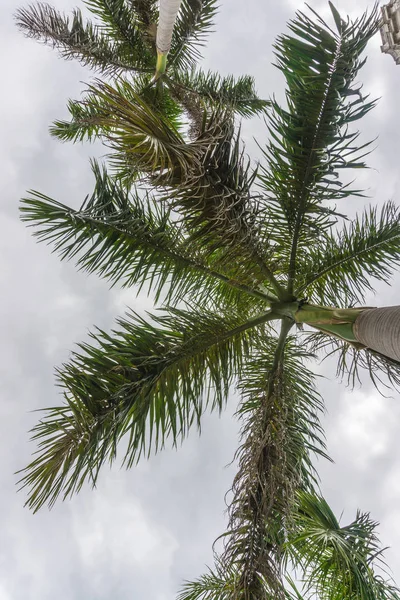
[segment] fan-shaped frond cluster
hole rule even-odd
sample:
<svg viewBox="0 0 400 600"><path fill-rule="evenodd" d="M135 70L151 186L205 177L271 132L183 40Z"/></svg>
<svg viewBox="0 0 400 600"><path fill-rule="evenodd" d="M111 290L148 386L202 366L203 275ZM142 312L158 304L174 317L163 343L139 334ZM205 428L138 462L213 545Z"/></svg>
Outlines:
<svg viewBox="0 0 400 600"><path fill-rule="evenodd" d="M357 600L398 600L400 596L396 587L383 578L382 567L385 566L382 560L382 550L375 531L378 524L371 520L369 514L358 511L355 520L347 526L341 526L325 499L301 491L295 515L295 527L287 542L287 550L295 568L299 568L306 582L306 597L317 597L321 600L340 600L347 598Z"/></svg>

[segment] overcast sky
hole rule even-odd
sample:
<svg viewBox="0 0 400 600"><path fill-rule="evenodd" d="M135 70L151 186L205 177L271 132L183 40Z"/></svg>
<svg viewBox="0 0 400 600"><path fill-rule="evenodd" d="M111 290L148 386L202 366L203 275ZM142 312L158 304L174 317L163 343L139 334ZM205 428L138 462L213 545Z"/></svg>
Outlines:
<svg viewBox="0 0 400 600"><path fill-rule="evenodd" d="M0 179L3 191L0 206L0 306L1 316L0 355L0 600L47 600L96 599L173 600L183 579L197 577L211 561L211 544L224 527L224 493L230 486L234 471L225 467L231 460L237 443L237 424L233 417L235 398L222 417L205 417L201 439L194 433L178 451L166 451L130 471L104 470L96 492L85 487L78 497L36 515L23 508L24 495L16 493L14 472L27 463L34 446L28 442L27 431L38 418L29 411L59 402L53 380L53 367L67 360L74 343L83 340L94 324L107 329L127 305L140 310L147 304L144 298L136 299L132 292L109 291L107 282L76 272L72 263L61 264L45 245L37 245L18 219L18 200L30 187L77 206L93 188L87 157L96 152L89 146L64 145L49 138L48 124L64 115L67 97L76 97L91 75L74 63L61 61L53 51L23 37L15 30L12 15L19 2L0 0L0 50L2 89L0 96ZM369 383L352 392L338 382L331 364L322 366L328 378L319 385L329 409L325 422L329 451L336 464L319 466L325 495L339 513L344 510L343 522L354 517L356 509L369 510L379 523L382 544L393 547L386 555L395 577L400 581L400 397L381 398ZM253 73L260 95L283 94L281 75L269 65L273 59L271 45L295 10L304 6L299 0L284 0L274 3L263 0L223 0L216 29L206 53L206 66L225 73ZM368 47L369 61L362 75L366 90L381 98L379 105L361 124L364 137L378 137L377 148L369 160L372 169L359 176L374 202L399 201L399 171L398 146L400 126L396 107L400 106L400 70L391 58L380 53L378 35ZM390 287L379 284L377 297L367 299L371 305L398 304L400 281L398 274ZM262 143L266 135L259 123L246 123L244 130L249 149L254 150L253 135ZM350 0L354 15L373 3L362 0ZM52 0L54 5L66 11L78 3L71 0ZM310 4L324 14L328 3L315 1ZM349 201L348 214L353 214L362 201ZM348 9L349 2L336 1L339 10Z"/></svg>

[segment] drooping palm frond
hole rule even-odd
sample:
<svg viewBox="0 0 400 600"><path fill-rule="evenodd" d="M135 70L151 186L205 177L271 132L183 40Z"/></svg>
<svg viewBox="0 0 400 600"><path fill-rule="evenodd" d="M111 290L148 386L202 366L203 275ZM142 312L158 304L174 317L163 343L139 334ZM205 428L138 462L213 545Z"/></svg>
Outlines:
<svg viewBox="0 0 400 600"><path fill-rule="evenodd" d="M244 398L238 413L243 420L242 442L237 455L239 466L232 488L233 498L229 508L229 524L222 561L236 568L240 574L232 600L250 600L261 597L284 598L281 568L281 563L285 530L290 519L296 492L300 488L312 490L315 482L315 473L311 461L312 453L325 456L323 436L318 415L323 405L314 387L314 375L305 367L303 361L310 356L294 344L294 340L286 339L287 331L291 325L283 321L280 339L265 340L259 351L259 357L248 364L241 379L241 386Z"/></svg>
<svg viewBox="0 0 400 600"><path fill-rule="evenodd" d="M112 285L119 282L126 287L136 286L135 292L139 293L144 286L157 303L163 294L165 303L177 302L191 294L196 295L198 301L211 296L217 302L234 302L239 293L244 293L265 302L269 299L262 291L250 288L232 277L234 269L230 269L226 275L213 269L215 261L205 260L199 248L190 243L178 223L172 219L169 210L149 196L133 190L129 192L117 182L111 180L105 169L93 162L92 166L96 182L92 196L87 198L77 211L37 192L22 201L21 218L36 228L35 234L39 240L52 244L61 259L75 260L78 268L91 273L95 272L111 281Z"/></svg>
<svg viewBox="0 0 400 600"><path fill-rule="evenodd" d="M101 24L100 27L107 33L108 37L117 41L131 56L135 64L140 62L150 68L153 64L156 53L155 48L154 39L152 39L149 27L143 29L143 23L137 22L137 13L126 0L84 0L86 5L93 14L100 19ZM152 10L149 6L147 10Z"/></svg>
<svg viewBox="0 0 400 600"><path fill-rule="evenodd" d="M376 208L368 208L360 217L356 216L349 226L345 226L336 234L327 235L322 246L317 245L309 247L307 264L301 266L296 274L297 298L305 295L317 304L352 305L364 303L365 292L373 290L371 279L387 281L400 262L400 221L399 210L392 201L384 204L379 215Z"/></svg>
<svg viewBox="0 0 400 600"><path fill-rule="evenodd" d="M99 81L88 87L83 104L88 110L84 108L78 118L80 127L84 119L88 117L87 127L98 136L113 150L112 163L118 170L118 176L131 182L140 174L146 175L154 185L166 185L174 178L182 179L188 177L199 168L199 157L202 151L200 143L186 143L184 139L158 111L147 104L143 98L139 96L135 88L126 80L122 80L113 86ZM202 143L210 142L210 139L203 139Z"/></svg>
<svg viewBox="0 0 400 600"><path fill-rule="evenodd" d="M77 59L84 65L108 75L115 76L127 71L132 73L150 70L153 66L154 61L150 56L149 51L143 48L142 35L132 27L131 35L129 44L110 37L103 29L89 21L85 22L79 9L74 10L71 17L66 16L47 3L39 3L25 8L20 8L16 13L16 21L18 26L26 35L56 48L64 59Z"/></svg>
<svg viewBox="0 0 400 600"><path fill-rule="evenodd" d="M95 485L100 468L106 460L113 461L116 456L118 442L126 435L127 442L124 463L129 468L143 455L163 447L168 437L174 445L184 438L192 425L200 426L200 419L205 408L221 410L225 403L233 378L239 373L255 335L252 330L271 319L268 312L258 316L230 314L175 310L171 309L165 316L153 316L154 325L132 312L118 321L119 329L110 334L100 331L91 335L94 345L88 343L80 344L81 352L74 352L70 361L58 371L59 384L64 391L65 405L45 410L46 416L33 428L33 438L39 445L38 455L24 471L22 486L30 489L27 505L37 511L47 501L51 506L60 495L65 497L78 491L88 478Z"/></svg>
<svg viewBox="0 0 400 600"><path fill-rule="evenodd" d="M243 117L250 117L263 112L269 104L266 100L262 100L257 96L255 88L254 78L247 76L241 76L236 79L232 76L223 77L217 73L205 72L200 69L196 70L193 69L189 71L176 72L171 83L174 88L181 88L176 92L183 95L187 94L190 98L202 100L213 105L220 105L230 109Z"/></svg>
<svg viewBox="0 0 400 600"><path fill-rule="evenodd" d="M201 58L201 53L200 49L204 46L208 35L212 27L217 10L217 0L183 0L177 18L174 29L171 48L168 60L170 66L175 70L186 70L192 68Z"/></svg>
<svg viewBox="0 0 400 600"><path fill-rule="evenodd" d="M353 22L343 22L330 2L338 30L336 34L315 12L310 18L301 12L288 24L292 34L279 37L275 47L278 67L285 77L287 107L283 108L274 100L268 114L270 140L264 153L267 163L261 175L262 184L268 199L266 218L271 217L269 236L277 243L277 251L288 272L289 290L293 291L295 274L298 262L306 261L305 250L309 244L315 244L335 220L335 212L323 205L324 201L339 200L359 192L340 182L339 173L343 169L364 167L363 157L368 151L368 144L357 145L358 133L351 129L353 123L362 118L375 104L363 97L353 82L364 62L360 57L368 41L378 28L378 14L376 9Z"/></svg>
<svg viewBox="0 0 400 600"><path fill-rule="evenodd" d="M371 520L369 514L358 512L355 520L347 526L341 526L326 501L322 498L303 491L298 494L298 509L295 515L295 528L287 543L287 551L296 568L302 572L307 583L308 595L314 598L316 593L319 600L342 600L346 598L353 600L396 600L400 598L398 588L383 579L382 575L376 572L376 568L384 566L382 559L382 549L376 534L377 523Z"/></svg>
<svg viewBox="0 0 400 600"><path fill-rule="evenodd" d="M347 383L352 387L361 382L361 377L360 372L365 369L376 389L383 394L388 390L388 382L396 391L400 391L400 363L376 352L368 348L358 348L335 337L319 332L307 335L307 344L312 352L317 353L322 351L325 356L335 356L337 360L337 377L347 380Z"/></svg>

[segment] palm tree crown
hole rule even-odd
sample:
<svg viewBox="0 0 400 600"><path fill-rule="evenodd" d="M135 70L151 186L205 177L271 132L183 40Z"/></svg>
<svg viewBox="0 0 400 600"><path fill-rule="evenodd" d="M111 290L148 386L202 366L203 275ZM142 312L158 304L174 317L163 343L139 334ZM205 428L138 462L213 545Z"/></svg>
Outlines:
<svg viewBox="0 0 400 600"><path fill-rule="evenodd" d="M167 68L160 81L153 82L157 9L154 0L88 0L87 4L102 24L85 23L79 10L68 20L46 4L18 11L18 25L30 35L54 45L65 58L77 58L104 76L89 85L82 101L69 101L70 121L56 121L50 131L62 140L100 139L111 149L107 166L92 163L96 187L77 211L35 191L21 203L22 219L35 227L37 239L51 243L62 259L73 259L80 269L108 278L111 283L149 290L162 309L144 318L129 311L111 333L97 330L56 373L64 394L64 404L48 410L32 432L40 451L24 472L21 486L29 488L28 506L35 510L78 491L87 479L95 484L103 463L116 459L119 440L127 439L123 461L127 467L169 442L177 445L194 425L199 427L204 410L223 410L232 384L237 383L242 395L238 411L242 429L229 513L229 526L214 570L183 589L181 600L249 600L273 598L398 599L397 590L374 571L378 549L373 522L361 512L349 527L341 527L326 503L319 495L313 455L328 456L319 419L323 406L309 362L322 349L338 352L340 369L354 379L358 367L386 372L394 385L400 382L400 362L360 342L357 332L368 309L360 307L373 279L389 276L399 264L399 215L396 206L387 202L380 212L371 207L349 225L334 205L362 192L340 181L343 169L362 168L370 144L359 146L354 124L371 110L376 102L364 97L355 83L366 45L378 28L377 10L354 21L343 20L331 4L334 26L330 27L314 12L298 14L274 46L278 65L286 80L286 104L258 99L251 78L222 77L193 68L216 9L214 0L197 3L183 0L174 30ZM250 116L264 110L269 134L261 165L255 168L243 151L234 115ZM300 591L286 573L289 564L300 571L308 583Z"/></svg>

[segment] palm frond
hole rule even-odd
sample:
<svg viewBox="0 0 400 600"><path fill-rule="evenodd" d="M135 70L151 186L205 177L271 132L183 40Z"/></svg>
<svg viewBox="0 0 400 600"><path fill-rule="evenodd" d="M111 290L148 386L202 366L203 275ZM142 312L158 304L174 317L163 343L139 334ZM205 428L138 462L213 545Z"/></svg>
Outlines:
<svg viewBox="0 0 400 600"><path fill-rule="evenodd" d="M183 218L190 234L190 239L201 244L211 252L222 250L229 259L241 262L246 268L253 281L263 282L272 293L279 296L282 292L282 288L275 274L276 266L270 259L270 248L267 243L263 243L262 224L258 207L258 200L252 189L258 170L253 168L241 145L240 133L235 132L234 124L229 112L216 110L204 119L202 129L197 140L203 151L199 156L200 168L189 178L172 181L166 198Z"/></svg>
<svg viewBox="0 0 400 600"><path fill-rule="evenodd" d="M190 71L176 72L171 83L174 89L178 86L177 94L183 96L187 95L193 103L197 98L213 105L219 105L230 109L243 117L250 117L264 112L269 103L261 99L257 96L253 77L247 76L241 76L236 79L232 76L223 77L216 73L202 71L193 69Z"/></svg>
<svg viewBox="0 0 400 600"><path fill-rule="evenodd" d="M382 394L388 390L388 384L397 391L400 391L400 363L376 352L368 348L358 348L335 337L318 332L307 336L307 344L312 352L317 353L322 351L326 357L334 355L337 359L337 377L347 380L348 385L354 387L357 383L361 383L361 378L360 374L361 370L365 370L369 376L376 389Z"/></svg>
<svg viewBox="0 0 400 600"><path fill-rule="evenodd" d="M27 505L36 511L47 501L51 507L60 495L65 497L78 491L88 478L95 485L101 467L108 459L111 463L116 457L118 443L125 435L127 439L124 463L129 468L142 456L161 449L169 437L174 445L184 438L192 425L200 426L201 416L206 407L220 411L224 407L233 378L240 372L254 337L253 329L271 319L268 313L257 316L230 313L222 314L171 309L167 314L152 317L153 323L149 322L132 312L118 322L119 330L108 334L100 330L91 335L94 345L88 343L80 344L80 352L74 352L70 361L58 371L59 384L64 391L64 405L45 410L45 415L33 429L33 439L39 443L38 456L26 467L21 483L30 490Z"/></svg>
<svg viewBox="0 0 400 600"><path fill-rule="evenodd" d="M277 239L279 252L285 251L290 291L293 291L294 279L299 253L335 222L335 212L323 205L324 201L339 200L360 192L342 183L339 178L339 172L344 169L364 167L363 157L369 152L369 144L357 144L358 133L352 129L353 124L373 108L375 103L362 96L354 81L364 62L361 57L367 43L378 28L377 8L353 22L343 22L330 2L338 30L336 34L315 12L309 17L301 12L288 24L292 34L279 37L275 45L278 67L285 76L287 87L286 95L287 107L283 109L274 99L268 114L268 125L270 140L264 153L267 163L261 175L261 180L270 206L275 210L271 235Z"/></svg>
<svg viewBox="0 0 400 600"><path fill-rule="evenodd" d="M187 144L182 137L161 114L145 101L128 81L122 80L113 86L99 81L88 87L83 104L88 107L88 111L84 110L83 115L88 115L88 123L113 151L112 164L117 168L119 177L132 181L140 174L145 174L154 185L166 185L173 178L187 177L199 166L200 143Z"/></svg>
<svg viewBox="0 0 400 600"><path fill-rule="evenodd" d="M319 454L326 457L323 435L318 416L322 408L322 402L314 387L314 375L305 366L303 361L311 356L296 346L292 338L284 339L288 329L283 328L279 341L272 338L265 340L259 351L259 356L248 364L241 378L240 384L244 397L239 413L244 422L242 430L242 443L237 455L239 466L232 488L233 498L229 508L229 527L226 535L223 561L229 565L234 565L240 572L240 582L232 599L245 600L259 597L284 598L281 570L282 548L285 535L284 531L290 519L296 492L300 488L312 490L317 478L311 461L312 454Z"/></svg>
<svg viewBox="0 0 400 600"><path fill-rule="evenodd" d="M91 142L98 138L109 135L112 129L103 122L112 117L112 109L107 99L90 92L84 93L82 100L69 100L67 107L71 120L56 120L50 128L50 134L62 141L81 142L87 140ZM151 81L152 75L138 74L133 81L128 81L121 77L114 85L116 91L134 105L138 98L152 110L157 115L166 120L171 128L178 132L182 125L182 109L165 88L158 88L149 85Z"/></svg>
<svg viewBox="0 0 400 600"><path fill-rule="evenodd" d="M176 600L232 600L238 580L238 572L234 567L230 567L221 562L219 558L215 555L215 565L214 569L208 569L208 572L194 581L187 582L182 586L182 590L178 595Z"/></svg>
<svg viewBox="0 0 400 600"><path fill-rule="evenodd" d="M32 192L30 197L22 200L21 219L36 228L35 235L39 240L51 244L62 260L75 260L78 268L89 273L97 272L101 276L110 280L113 286L119 281L125 287L135 286L138 294L144 285L157 303L162 295L166 303L176 302L192 293L199 300L211 297L218 302L232 302L236 305L240 292L268 302L268 296L259 290L250 288L231 277L232 269L225 275L210 267L199 249L190 243L178 223L172 219L171 214L160 202L135 190L128 191L109 177L106 170L93 161L92 166L96 182L92 196L87 198L78 211L37 192Z"/></svg>
<svg viewBox="0 0 400 600"><path fill-rule="evenodd" d="M356 600L398 600L400 596L397 588L383 579L381 574L375 573L375 568L384 566L381 547L375 532L378 524L371 520L369 514L358 512L355 520L347 526L341 526L326 501L321 497L302 491L299 495L298 511L295 516L295 532L288 540L287 550L295 566L303 572L309 588L313 589L320 600L342 600L347 597Z"/></svg>
<svg viewBox="0 0 400 600"><path fill-rule="evenodd" d="M16 10L16 17L17 26L28 36L38 40L57 49L62 57L66 59L76 59L84 65L108 75L116 76L127 71L134 73L152 68L152 61L150 61L148 52L143 51L141 37L138 33L133 37L129 46L113 39L97 25L93 24L89 21L85 22L80 9L75 9L70 17L63 14L47 3L40 3Z"/></svg>
<svg viewBox="0 0 400 600"><path fill-rule="evenodd" d="M177 18L174 29L172 40L171 49L169 53L169 65L175 70L185 70L193 67L195 63L201 59L201 53L200 49L204 46L208 35L212 27L217 10L217 0L183 0Z"/></svg>
<svg viewBox="0 0 400 600"><path fill-rule="evenodd" d="M148 30L151 28L149 32L155 42L155 27L153 27L157 21L157 8L158 0L127 0L129 8L134 11L137 21Z"/></svg>
<svg viewBox="0 0 400 600"><path fill-rule="evenodd" d="M113 150L111 161L119 177L129 184L140 175L145 176L150 184L166 190L164 198L183 217L187 230L191 232L191 241L200 240L213 252L218 248L228 248L229 252L247 258L246 265L253 278L257 277L279 291L279 286L267 264L268 248L260 244L258 237L260 228L257 224L257 204L254 200L251 189L256 173L245 156L229 113L217 110L209 115L205 111L201 132L196 140L188 142L158 113L141 98L127 81L122 81L113 87L100 82L89 88L84 104L89 105L89 110L72 107L76 111L77 129L72 121L70 129L62 124L56 125L55 133L60 137L74 138L86 131L88 136L101 136ZM87 116L87 124L82 125Z"/></svg>
<svg viewBox="0 0 400 600"><path fill-rule="evenodd" d="M156 54L155 44L148 26L141 22L137 22L138 10L132 10L132 6L124 0L84 0L87 7L101 22L101 29L105 31L109 38L116 40L127 53L130 54L135 64L140 63L148 68L152 68ZM145 11L142 10L140 14L149 18L151 13L155 17L154 5L152 8L148 2Z"/></svg>
<svg viewBox="0 0 400 600"><path fill-rule="evenodd" d="M305 295L318 304L349 305L364 303L365 292L373 290L371 278L386 282L400 262L400 227L399 210L392 201L383 205L379 215L376 208L367 208L361 216L356 216L349 226L345 226L335 235L327 235L322 246L315 244L309 248L307 262L299 267L296 277L298 298Z"/></svg>

